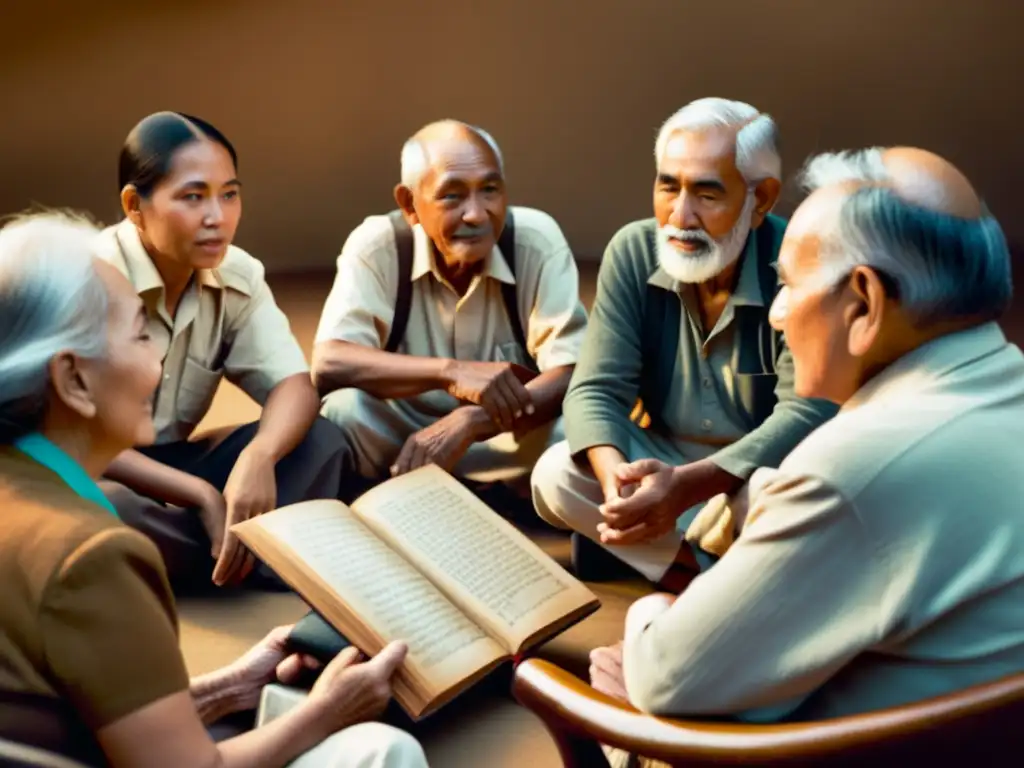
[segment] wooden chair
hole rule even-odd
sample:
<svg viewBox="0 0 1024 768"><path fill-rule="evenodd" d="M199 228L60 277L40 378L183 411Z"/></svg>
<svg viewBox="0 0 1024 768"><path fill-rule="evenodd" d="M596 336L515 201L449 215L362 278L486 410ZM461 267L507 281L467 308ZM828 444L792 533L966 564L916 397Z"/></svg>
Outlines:
<svg viewBox="0 0 1024 768"><path fill-rule="evenodd" d="M753 725L707 721L688 721L650 716L598 692L568 672L546 661L531 659L518 666L512 688L518 701L539 716L553 735L566 768L608 768L600 743L675 765L696 768L727 765L758 766L967 766L1024 765L1024 673L938 698L886 710L825 721L772 725Z"/></svg>

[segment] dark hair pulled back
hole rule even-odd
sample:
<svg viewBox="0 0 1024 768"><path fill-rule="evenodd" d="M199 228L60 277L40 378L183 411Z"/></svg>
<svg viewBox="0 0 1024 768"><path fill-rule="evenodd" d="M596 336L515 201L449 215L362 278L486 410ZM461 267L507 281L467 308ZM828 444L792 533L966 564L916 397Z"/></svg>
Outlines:
<svg viewBox="0 0 1024 768"><path fill-rule="evenodd" d="M121 150L119 161L119 193L129 184L133 185L142 197L149 197L153 191L168 175L176 152L183 147L195 141L205 138L220 144L228 151L236 168L238 163L236 151L230 141L215 127L202 119L182 113L166 111L152 114L140 121L129 133Z"/></svg>

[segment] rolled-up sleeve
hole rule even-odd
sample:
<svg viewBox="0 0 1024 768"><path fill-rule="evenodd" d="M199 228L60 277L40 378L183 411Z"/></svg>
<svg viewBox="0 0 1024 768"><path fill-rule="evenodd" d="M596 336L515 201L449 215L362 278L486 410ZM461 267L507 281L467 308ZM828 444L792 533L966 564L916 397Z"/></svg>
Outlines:
<svg viewBox="0 0 1024 768"><path fill-rule="evenodd" d="M397 254L390 222L386 217L371 217L353 231L348 237L336 262L336 277L322 312L315 338L315 344L331 341L343 341L375 348L384 348L392 325L398 285Z"/></svg>
<svg viewBox="0 0 1024 768"><path fill-rule="evenodd" d="M624 676L631 703L646 712L662 715L745 715L769 708L791 709L860 653L880 641L883 631L881 609L887 577L855 507L829 485L816 477L775 475L759 494L744 532L715 566L695 579L669 610L655 617L640 633L624 641Z"/></svg>
<svg viewBox="0 0 1024 768"><path fill-rule="evenodd" d="M270 289L266 282L261 268L244 310L235 321L228 343L228 350L224 365L225 374L229 381L237 385L259 404L264 405L272 389L286 378L309 371L307 360L292 332L287 318L277 305Z"/></svg>
<svg viewBox="0 0 1024 768"><path fill-rule="evenodd" d="M543 248L530 247L525 254L533 268L521 277L527 284L526 308L523 316L527 318L527 346L540 371L577 364L587 325L587 315L579 296L579 272L568 243L554 219L545 215L540 220Z"/></svg>

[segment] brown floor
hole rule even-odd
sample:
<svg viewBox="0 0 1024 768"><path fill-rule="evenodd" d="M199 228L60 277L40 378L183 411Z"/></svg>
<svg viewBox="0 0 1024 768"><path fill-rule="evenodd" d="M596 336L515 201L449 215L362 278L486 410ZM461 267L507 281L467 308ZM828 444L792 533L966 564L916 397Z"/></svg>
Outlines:
<svg viewBox="0 0 1024 768"><path fill-rule="evenodd" d="M515 705L498 685L508 681L500 677L489 689L485 686L414 729L425 745L431 765L458 768L488 764L489 768L544 768L561 765L555 747L538 719ZM183 600L180 605L183 647L191 673L205 672L232 660L275 625L293 621L305 613L305 607L294 595L250 594L227 594L213 598ZM602 601L601 611L541 649L540 655L556 661L584 675L589 649L620 639L625 609L647 589L641 581L591 585ZM323 303L334 275L327 273L271 276L271 285L304 348L309 351ZM258 408L234 387L226 383L219 391L210 412L200 429L248 421L258 417ZM556 533L530 532L554 558L566 563L568 553L567 538ZM1024 309L1017 306L1002 324L1009 338L1020 345L1024 340ZM581 288L585 304L589 306L593 296L595 272L594 264L582 265Z"/></svg>
<svg viewBox="0 0 1024 768"><path fill-rule="evenodd" d="M482 687L413 729L424 744L432 766L480 766L485 760L489 768L544 768L561 765L555 746L537 718L517 706L507 694L507 677L498 676L492 685ZM182 599L179 604L183 649L191 674L212 670L236 658L275 625L292 622L305 613L305 605L294 595L258 593L224 593L214 597ZM649 590L641 581L591 584L603 605L597 613L542 648L538 654L584 674L590 648L620 640L625 610L632 601ZM280 305L291 320L295 334L308 353L332 275L273 275L270 282ZM248 421L258 417L258 407L236 388L225 383L200 429ZM568 540L563 534L536 529L529 532L553 557L566 564L568 559ZM592 295L593 269L584 272L584 300L588 305Z"/></svg>

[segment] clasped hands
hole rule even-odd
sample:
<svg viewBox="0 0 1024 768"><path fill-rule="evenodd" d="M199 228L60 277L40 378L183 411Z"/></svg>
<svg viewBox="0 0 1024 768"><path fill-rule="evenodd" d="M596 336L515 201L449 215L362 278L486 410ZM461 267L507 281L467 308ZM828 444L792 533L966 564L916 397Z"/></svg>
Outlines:
<svg viewBox="0 0 1024 768"><path fill-rule="evenodd" d="M456 409L427 427L411 435L405 442L391 470L392 475L400 475L429 464L434 464L450 472L474 443L498 433L513 431L518 420L535 412L532 396L526 386L537 374L523 366L513 363L452 361L445 369L446 392L468 405Z"/></svg>
<svg viewBox="0 0 1024 768"><path fill-rule="evenodd" d="M677 519L690 507L707 499L705 477L710 469L701 462L675 467L655 459L644 459L629 463L619 464L605 483L605 502L599 507L603 520L597 527L603 545L627 545L648 542L675 530Z"/></svg>

